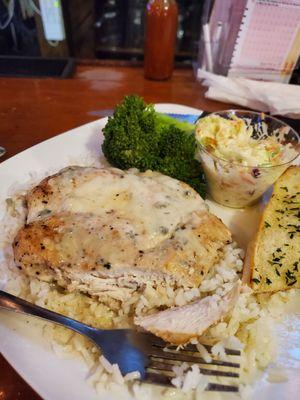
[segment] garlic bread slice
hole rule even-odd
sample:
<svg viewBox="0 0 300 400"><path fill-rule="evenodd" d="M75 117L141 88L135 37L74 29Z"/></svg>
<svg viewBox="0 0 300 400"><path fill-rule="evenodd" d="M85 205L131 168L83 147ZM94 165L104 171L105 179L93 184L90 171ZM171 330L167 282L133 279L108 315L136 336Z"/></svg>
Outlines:
<svg viewBox="0 0 300 400"><path fill-rule="evenodd" d="M248 275L250 275L250 285L256 292L272 292L294 288L300 288L300 166L292 166L281 176L275 184L272 196L263 213L260 223L259 228L253 243L249 247L249 253L247 259L248 266L245 265L245 269L249 268Z"/></svg>

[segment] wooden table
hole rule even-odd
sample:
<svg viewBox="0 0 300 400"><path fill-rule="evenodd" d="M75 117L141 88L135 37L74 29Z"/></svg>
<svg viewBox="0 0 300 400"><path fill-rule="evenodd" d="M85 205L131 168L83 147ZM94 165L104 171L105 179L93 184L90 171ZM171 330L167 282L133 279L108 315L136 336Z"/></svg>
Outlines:
<svg viewBox="0 0 300 400"><path fill-rule="evenodd" d="M178 103L210 111L230 108L230 105L204 99L205 90L194 78L192 71L181 69L175 71L171 80L163 82L144 80L142 68L122 67L112 66L108 67L100 66L79 65L73 79L64 80L52 79L30 79L0 78L0 145L5 147L7 152L1 161L12 156L29 147L53 136L99 118L100 111L113 108L126 94L135 93L141 95L148 102ZM17 374L0 354L0 400L36 400L40 398Z"/></svg>

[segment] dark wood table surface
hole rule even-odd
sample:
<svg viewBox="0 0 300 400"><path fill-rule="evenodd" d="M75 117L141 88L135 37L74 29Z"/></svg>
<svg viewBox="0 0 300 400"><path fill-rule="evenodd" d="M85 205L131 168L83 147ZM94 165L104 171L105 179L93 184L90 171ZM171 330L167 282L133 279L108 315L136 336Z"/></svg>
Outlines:
<svg viewBox="0 0 300 400"><path fill-rule="evenodd" d="M61 80L57 79L36 79L0 78L0 145L6 148L7 152L2 161L37 143L63 132L99 118L99 111L113 108L126 94L135 93L141 95L148 102L178 103L209 111L213 111L230 108L230 105L205 99L204 95L205 89L195 79L191 70L187 69L176 69L171 80L161 82L144 80L142 68L113 66L79 65L73 78ZM37 400L41 398L26 384L0 354L0 400Z"/></svg>

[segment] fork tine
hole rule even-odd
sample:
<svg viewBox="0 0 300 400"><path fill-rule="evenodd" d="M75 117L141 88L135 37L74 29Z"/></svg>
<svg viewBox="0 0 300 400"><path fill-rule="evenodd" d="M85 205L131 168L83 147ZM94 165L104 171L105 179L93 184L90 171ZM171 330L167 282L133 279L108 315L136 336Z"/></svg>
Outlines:
<svg viewBox="0 0 300 400"><path fill-rule="evenodd" d="M152 344L158 347L163 347L164 349L167 345L168 349L174 350L177 349L177 345L170 345L167 343L162 339L152 334L146 333L143 334L148 338L151 343ZM194 353L198 353L197 347L194 345L189 343L189 344L184 345L184 347L183 347L178 350L179 352L184 351L189 351ZM241 351L232 349L224 348L226 355L232 355L239 356L241 355ZM205 344L202 344L210 353L213 346Z"/></svg>
<svg viewBox="0 0 300 400"><path fill-rule="evenodd" d="M239 390L238 386L230 385L226 385L214 383L209 383L206 389L204 390L208 391L212 391L227 392L235 392L235 393L239 392Z"/></svg>
<svg viewBox="0 0 300 400"><path fill-rule="evenodd" d="M223 371L212 369L200 368L200 372L204 375L215 376L229 377L234 378L238 378L239 374L235 372L229 371ZM173 368L176 364L161 362L163 361L158 361L154 359L150 359L150 364L146 368L160 371L164 371L173 372Z"/></svg>
<svg viewBox="0 0 300 400"><path fill-rule="evenodd" d="M172 378L163 374L162 374L147 372L144 382L148 383L161 385L174 387L171 382ZM239 390L238 386L213 383L209 383L205 391L212 391L229 392L233 392L237 393Z"/></svg>
<svg viewBox="0 0 300 400"><path fill-rule="evenodd" d="M146 340L153 345L155 345L159 347L165 347L169 344L164 341L164 340L159 337L154 335L154 334L146 332L142 332L139 334L143 335Z"/></svg>
<svg viewBox="0 0 300 400"><path fill-rule="evenodd" d="M196 363L201 364L215 365L227 367L237 368L241 367L239 363L224 361L217 360L213 360L210 362L206 362L203 358L196 356L188 354L184 354L179 352L174 352L166 350L152 346L152 347L148 349L148 356L152 356L168 360L179 361L183 361Z"/></svg>
<svg viewBox="0 0 300 400"><path fill-rule="evenodd" d="M191 344L187 344L187 345L178 351L189 351L194 353L198 353L200 351L198 351L196 346ZM241 351L239 350L237 350L225 348L225 354L228 355L240 356L241 355ZM209 345L202 344L208 351L210 353L213 346ZM172 349L176 349L176 346L168 346L168 348Z"/></svg>
<svg viewBox="0 0 300 400"><path fill-rule="evenodd" d="M145 379L142 381L148 383L161 385L166 386L173 386L171 382L172 377L171 379L170 377L163 374L159 374L150 372L147 372L146 375Z"/></svg>

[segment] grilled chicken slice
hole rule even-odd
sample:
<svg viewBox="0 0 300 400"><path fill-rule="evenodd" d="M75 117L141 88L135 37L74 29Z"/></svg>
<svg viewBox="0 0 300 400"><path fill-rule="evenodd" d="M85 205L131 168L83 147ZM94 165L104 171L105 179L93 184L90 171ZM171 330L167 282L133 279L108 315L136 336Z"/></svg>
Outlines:
<svg viewBox="0 0 300 400"><path fill-rule="evenodd" d="M157 283L165 279L180 286L197 287L208 271L209 267L214 264L218 255L218 248L223 246L223 241L216 241L219 221L207 212L194 212L186 223L154 247L142 250L135 235L137 231L132 220L120 216L113 220L109 214L104 217L95 215L62 213L28 224L18 232L13 245L16 262L30 275L34 275L45 281L57 281L63 286L79 288L87 293L100 295L109 289L112 284L136 289L151 281ZM126 233L135 232L132 236Z"/></svg>
<svg viewBox="0 0 300 400"><path fill-rule="evenodd" d="M135 318L135 324L152 333L160 337L166 341L176 345L184 344L188 342L192 339L200 336L212 325L221 319L232 309L236 302L240 291L240 286L238 282L225 296L212 295L195 301L184 306L171 308L148 316L138 317Z"/></svg>
<svg viewBox="0 0 300 400"><path fill-rule="evenodd" d="M156 285L163 280L182 286L198 287L209 270L220 258L224 245L232 240L230 233L221 221L206 210L204 202L196 192L184 183L158 173L151 172L141 173L134 171L123 171L112 168L103 169L76 167L72 167L45 179L27 194L28 213L26 225L20 229L13 244L16 264L29 275L33 275L42 280L57 282L70 290L79 290L100 297L106 295L122 300L149 281Z"/></svg>

